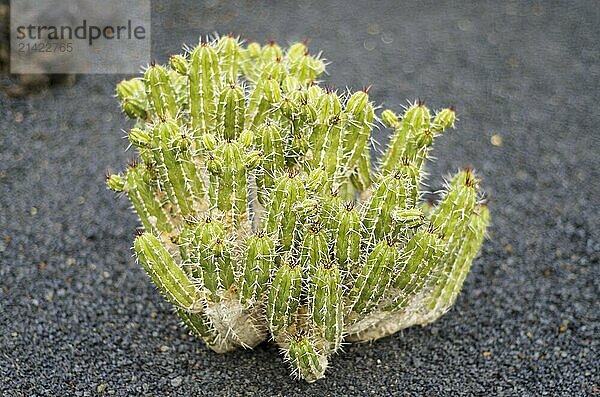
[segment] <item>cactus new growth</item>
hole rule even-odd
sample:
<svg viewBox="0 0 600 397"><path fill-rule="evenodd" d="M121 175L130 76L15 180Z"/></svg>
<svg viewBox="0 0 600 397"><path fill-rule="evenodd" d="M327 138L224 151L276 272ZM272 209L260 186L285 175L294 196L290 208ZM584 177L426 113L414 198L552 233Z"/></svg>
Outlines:
<svg viewBox="0 0 600 397"><path fill-rule="evenodd" d="M409 106L401 115L387 109L377 116L367 90L339 93L317 82L326 67L323 59L308 52L305 43L294 43L286 51L275 43L244 45L231 35L209 40L170 58L168 65L149 65L142 77L120 82L116 88L124 113L136 121L127 138L137 151L137 159L122 173L108 176L108 187L127 196L140 219L143 230L133 241L137 259L188 329L216 352L253 347L265 340L274 340L297 375L311 382L323 377L330 358L346 342L372 341L413 325L430 323L445 313L454 303L471 264L482 243L490 215L478 192L478 180L470 168L459 172L451 178L436 206L421 201L425 162L435 139L455 124L455 113L451 107L432 115L421 100ZM377 168L372 166L371 130L379 122L394 132Z"/></svg>

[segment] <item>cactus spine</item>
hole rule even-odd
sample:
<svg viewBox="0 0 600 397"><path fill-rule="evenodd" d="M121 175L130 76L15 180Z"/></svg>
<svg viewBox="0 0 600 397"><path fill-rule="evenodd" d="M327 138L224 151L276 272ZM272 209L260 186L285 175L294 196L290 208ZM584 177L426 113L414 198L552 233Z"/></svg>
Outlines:
<svg viewBox="0 0 600 397"><path fill-rule="evenodd" d="M150 65L141 77L118 83L117 94L126 115L136 121L128 136L139 157L122 173L107 177L108 188L125 193L139 217L144 231L133 241L138 260L189 330L217 352L253 347L269 337L279 345L295 374L311 382L324 376L330 356L338 351L344 341L365 341L380 338L412 325L430 323L446 312L456 299L471 264L482 243L490 215L478 192L478 179L470 169L458 172L450 181L438 205L427 209L420 200L425 163L435 139L455 124L454 109L443 109L433 116L421 100L411 105L400 115L385 109L378 119L367 89L342 95L316 81L326 68L321 56L310 54L305 44L296 42L285 51L275 43L242 45L236 37L224 36L171 57L167 66ZM372 167L370 139L374 123L379 119L394 132L378 167Z"/></svg>

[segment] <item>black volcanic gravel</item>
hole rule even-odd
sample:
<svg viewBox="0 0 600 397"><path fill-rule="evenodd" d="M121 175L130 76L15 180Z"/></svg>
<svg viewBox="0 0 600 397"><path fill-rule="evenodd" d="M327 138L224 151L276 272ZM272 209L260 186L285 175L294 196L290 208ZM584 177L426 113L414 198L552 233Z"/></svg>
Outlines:
<svg viewBox="0 0 600 397"><path fill-rule="evenodd" d="M433 109L453 103L459 111L458 128L436 142L436 160L431 166L430 189L440 188L443 176L463 166L474 166L482 176L492 212L490 237L476 261L455 307L433 326L412 328L369 345L349 345L333 359L325 379L311 385L291 378L275 347L266 343L253 350L218 356L187 334L139 266L135 265L130 247L137 222L125 199L117 199L104 186L104 171L122 169L129 157L121 129L129 127L112 95L121 76L81 75L73 87L57 86L21 99L0 95L0 394L4 396L115 396L324 395L451 395L579 396L600 394L600 265L600 166L600 8L597 2L437 2L377 2L304 1L296 2L212 1L153 1L153 48L155 60L163 62L184 43L195 43L199 34L233 31L254 40L276 39L285 43L309 37L311 49L322 50L331 63L326 80L339 88L373 85L370 94L377 103L397 109L409 99L424 98ZM503 138L500 145L491 144L494 135ZM386 130L375 133L385 143Z"/></svg>

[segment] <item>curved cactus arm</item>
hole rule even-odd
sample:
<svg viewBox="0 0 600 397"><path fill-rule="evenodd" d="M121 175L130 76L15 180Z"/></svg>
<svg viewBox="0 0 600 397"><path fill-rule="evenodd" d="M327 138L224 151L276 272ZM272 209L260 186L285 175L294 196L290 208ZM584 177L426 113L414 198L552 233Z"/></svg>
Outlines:
<svg viewBox="0 0 600 397"><path fill-rule="evenodd" d="M463 234L460 239L453 242L449 242L448 254L442 257L441 261L445 260L442 271L437 282L432 289L430 295L425 297L426 304L424 309L421 309L422 316L418 321L419 324L428 323L434 321L446 312L452 305L456 299L471 265L483 242L487 226L489 222L489 209L484 205L477 205L466 221L467 225L463 230Z"/></svg>
<svg viewBox="0 0 600 397"><path fill-rule="evenodd" d="M485 237L485 232L489 223L489 210L487 206L483 204L477 206L471 216L470 224L461 249L458 255L458 259L453 265L448 282L441 295L436 308L444 308L441 310L447 310L454 302L461 288L465 278L475 257L479 251Z"/></svg>
<svg viewBox="0 0 600 397"><path fill-rule="evenodd" d="M146 232L137 237L134 242L134 247L138 260L142 265L152 280L159 289L172 304L189 312L200 312L203 308L201 292L196 287L188 275L184 272L180 266L175 263L171 255L164 247L160 240L155 236Z"/></svg>
<svg viewBox="0 0 600 397"><path fill-rule="evenodd" d="M239 347L238 345L224 339L215 329L206 315L202 313L191 313L176 307L176 313L182 321L191 334L203 340L209 348L218 353L222 353L232 351Z"/></svg>
<svg viewBox="0 0 600 397"><path fill-rule="evenodd" d="M145 230L151 232L171 232L173 228L171 218L158 197L157 190L152 182L148 170L139 164L132 163L128 169L125 176L116 175L112 175L107 178L107 184L113 191L122 191L126 193Z"/></svg>
<svg viewBox="0 0 600 397"><path fill-rule="evenodd" d="M381 163L379 167L379 172L383 175L393 172L399 162L404 158L410 158L407 151L411 150L411 138L417 131L429 129L430 123L430 111L421 100L409 106L400 121L398 117L392 110L385 110L382 114L383 123L387 126L394 129L387 151L385 152Z"/></svg>
<svg viewBox="0 0 600 397"><path fill-rule="evenodd" d="M466 238L469 231L471 219L476 206L476 198L478 181L470 168L457 173L452 179L447 190L442 199L433 211L431 217L431 227L442 236L442 240L445 246L444 252L440 260L440 265L433 270L433 275L429 293L423 298L421 312L426 317L432 317L442 315L434 313L441 311L440 307L447 309L444 304L438 307L442 294L448 283L454 267L458 261L462 266L464 259L461 254L462 246L467 242Z"/></svg>
<svg viewBox="0 0 600 397"><path fill-rule="evenodd" d="M392 296L391 302L387 303L382 309L386 311L397 311L404 310L413 298L422 292L434 273L433 270L438 263L443 252L444 248L442 241L437 235L426 230L419 230L411 239L403 249L401 255L401 263L391 284L391 288L388 294Z"/></svg>
<svg viewBox="0 0 600 397"><path fill-rule="evenodd" d="M398 254L397 248L395 242L391 240L381 240L373 249L369 255L354 284L348 295L349 307L351 311L350 317L356 318L360 315L370 312L377 304L383 295L390 280L393 269L397 260Z"/></svg>

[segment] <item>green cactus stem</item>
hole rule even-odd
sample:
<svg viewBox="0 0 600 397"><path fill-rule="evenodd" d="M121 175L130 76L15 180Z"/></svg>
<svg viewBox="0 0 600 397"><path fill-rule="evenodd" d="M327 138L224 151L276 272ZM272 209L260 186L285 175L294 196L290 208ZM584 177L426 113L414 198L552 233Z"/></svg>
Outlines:
<svg viewBox="0 0 600 397"><path fill-rule="evenodd" d="M115 89L125 115L134 121L127 138L138 155L124 172L107 176L107 187L126 196L139 217L143 231L133 241L137 259L189 331L217 352L253 347L268 339L279 345L294 374L311 383L324 376L330 358L346 342L375 340L410 326L432 322L448 311L456 300L471 265L482 244L489 221L489 211L479 193L479 180L471 169L461 170L449 181L436 206L422 203L422 184L434 141L455 125L456 117L453 107L431 112L421 100L411 103L401 114L388 109L378 114L367 89L342 94L318 82L326 66L320 54L310 53L305 43L295 43L285 50L273 42L244 44L231 34L201 43L182 54L171 56L167 65L151 64L140 77L120 82ZM372 131L379 122L393 133L381 159L373 158Z"/></svg>

